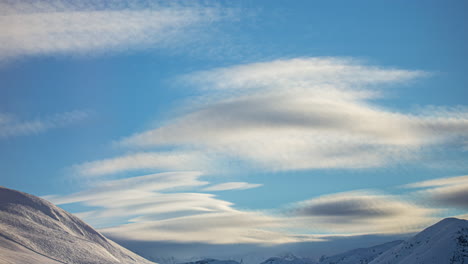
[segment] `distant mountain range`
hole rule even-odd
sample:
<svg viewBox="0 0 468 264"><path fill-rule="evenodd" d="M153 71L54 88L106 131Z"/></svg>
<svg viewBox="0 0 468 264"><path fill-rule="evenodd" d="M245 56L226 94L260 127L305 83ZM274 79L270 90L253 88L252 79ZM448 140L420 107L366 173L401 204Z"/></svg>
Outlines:
<svg viewBox="0 0 468 264"><path fill-rule="evenodd" d="M328 257L322 257L319 263L322 264L368 264L377 257L385 252L390 249L402 243L404 241L398 240L367 248L361 248L348 251L347 252Z"/></svg>
<svg viewBox="0 0 468 264"><path fill-rule="evenodd" d="M28 194L6 188L0 186L0 264L37 264L43 263L48 264L65 263L88 264L94 263L105 264L117 263L140 264L149 264L153 263L143 258L113 242L73 215L45 200ZM291 254L267 259L260 264L468 264L468 221L454 218L447 218L429 227L405 241L395 241L367 248L356 249L332 256L327 257L323 256L319 260L297 257ZM241 264L233 260L204 259L184 264Z"/></svg>
<svg viewBox="0 0 468 264"><path fill-rule="evenodd" d="M204 259L196 261L183 263L184 264L239 264L239 262L232 260L221 260L206 258L208 259Z"/></svg>

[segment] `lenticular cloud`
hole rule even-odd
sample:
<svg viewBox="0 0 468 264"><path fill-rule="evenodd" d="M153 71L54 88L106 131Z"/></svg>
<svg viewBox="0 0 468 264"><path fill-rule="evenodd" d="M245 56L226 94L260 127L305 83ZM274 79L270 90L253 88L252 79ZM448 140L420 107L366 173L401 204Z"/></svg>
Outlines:
<svg viewBox="0 0 468 264"><path fill-rule="evenodd" d="M432 147L463 140L468 130L468 115L466 111L427 111L423 113L406 113L378 106L374 99L385 96L384 87L410 81L429 74L423 72L370 66L351 59L331 58L300 58L249 64L198 72L182 77L181 80L205 92L191 107L192 111L168 121L163 126L128 137L121 142L125 146L149 148L160 146L171 146L191 151L196 150L246 162L250 166L268 170L285 170L327 168L363 168L384 166L397 162L405 162L420 159L423 151L430 151Z"/></svg>

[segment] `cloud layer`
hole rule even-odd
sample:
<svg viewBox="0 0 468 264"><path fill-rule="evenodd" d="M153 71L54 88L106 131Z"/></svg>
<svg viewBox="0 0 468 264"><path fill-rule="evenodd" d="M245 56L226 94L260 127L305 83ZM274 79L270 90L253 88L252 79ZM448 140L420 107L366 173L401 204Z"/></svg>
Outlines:
<svg viewBox="0 0 468 264"><path fill-rule="evenodd" d="M116 237L132 240L198 242L219 244L234 243L258 243L262 244L294 242L301 240L313 240L320 239L313 236L307 236L300 238L279 230L271 230L285 225L285 221L281 217L273 216L260 212L241 211L233 208L232 203L219 199L213 194L185 191L209 184L198 179L202 174L198 172L172 172L154 174L118 180L106 180L87 190L73 194L62 196L55 195L44 197L59 205L77 203L95 208L94 210L81 212L76 214L95 226L104 227L102 231ZM239 190L257 187L258 184L231 182L229 183L210 186L213 191L232 190ZM120 224L112 227L112 223Z"/></svg>
<svg viewBox="0 0 468 264"><path fill-rule="evenodd" d="M209 192L255 188L262 185L244 182L227 182L214 185L199 179L203 173L211 177L240 168L257 172L305 170L323 168L347 169L383 167L398 163L420 161L432 148L451 144L462 148L468 134L468 112L463 108L428 108L418 112L406 113L382 107L377 99L384 97L387 86L406 83L427 75L423 72L371 66L357 60L338 58L296 58L241 65L194 73L180 77L176 82L198 90L201 95L181 106L181 114L163 122L153 129L137 133L117 142L117 147L132 151L115 157L78 164L73 167L79 177L92 177L96 180L108 179L138 171L152 172L173 171L168 174L155 174L127 179L107 181L90 190L54 199L58 203L80 203L98 208L78 214L89 222L103 227L102 231L121 239L155 241L194 242L220 244L244 243L275 244L321 240L330 236L368 234L392 234L416 231L432 222L441 209L430 209L398 196L369 191L359 191L316 197L281 208L261 211L239 210L236 205ZM464 203L463 190L450 190L450 198L443 188L456 188L443 182L430 191L433 198L459 207L454 201ZM430 186L435 183L423 183Z"/></svg>
<svg viewBox="0 0 468 264"><path fill-rule="evenodd" d="M206 168L208 164L203 154L198 152L174 152L143 152L133 153L118 157L88 162L73 166L73 170L79 173L80 176L101 176L111 174L116 174L122 172L144 170L164 170L168 171L187 170L195 170L202 166Z"/></svg>
<svg viewBox="0 0 468 264"><path fill-rule="evenodd" d="M464 143L468 129L468 113L462 109L450 111L441 108L419 113L404 113L383 108L374 101L384 95L383 86L398 83L403 83L428 74L421 72L369 66L351 59L329 58L300 58L242 65L194 73L180 79L207 93L188 106L188 112L152 130L139 133L122 140L121 145L139 148L169 146L188 151L198 151L242 161L250 166L267 170L288 170L326 168L358 168L379 167L398 162L417 160L422 150L448 143Z"/></svg>
<svg viewBox="0 0 468 264"><path fill-rule="evenodd" d="M366 233L401 233L413 231L432 221L431 216L437 213L437 210L422 207L408 201L403 200L395 196L366 191L354 191L327 195L294 204L289 209L288 214L295 216L306 224L310 229L320 232L320 230L333 230L334 232L353 233L365 232Z"/></svg>
<svg viewBox="0 0 468 264"><path fill-rule="evenodd" d="M441 206L451 208L458 208L464 210L468 210L468 176L459 176L457 177L451 177L438 179L419 182L411 184L405 185L405 187L410 188L424 188L424 190L418 191L416 194L427 202L435 204L437 206Z"/></svg>
<svg viewBox="0 0 468 264"><path fill-rule="evenodd" d="M278 244L317 241L322 241L332 237L368 234L391 234L413 232L435 220L433 218L440 210L425 208L411 202L400 199L396 196L368 191L357 191L327 195L288 205L284 208L273 208L269 210L258 211L237 209L235 204L221 199L206 191L240 190L257 187L261 185L242 182L230 182L209 186L209 182L200 180L201 172L181 172L159 173L123 179L102 181L88 190L63 196L50 196L46 198L59 205L77 203L94 209L75 214L92 224L101 228L102 232L123 240L153 241L167 241L189 243L224 244L252 243L257 244Z"/></svg>
<svg viewBox="0 0 468 264"><path fill-rule="evenodd" d="M248 189L257 188L262 186L262 184L255 184L244 182L227 182L229 183L224 183L210 186L203 189L203 191L216 191L235 190L243 190Z"/></svg>
<svg viewBox="0 0 468 264"><path fill-rule="evenodd" d="M60 1L8 2L0 4L0 24L3 28L0 32L0 59L26 55L57 54L86 54L100 52L118 51L175 45L189 35L193 37L197 27L220 19L221 13L214 8L194 5L163 5L161 1L147 4L136 1Z"/></svg>

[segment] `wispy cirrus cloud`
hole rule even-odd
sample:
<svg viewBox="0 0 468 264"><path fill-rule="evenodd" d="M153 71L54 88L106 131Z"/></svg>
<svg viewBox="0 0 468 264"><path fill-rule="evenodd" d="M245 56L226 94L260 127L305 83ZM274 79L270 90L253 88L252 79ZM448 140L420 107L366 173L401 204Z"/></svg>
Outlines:
<svg viewBox="0 0 468 264"><path fill-rule="evenodd" d="M76 110L76 111L61 113L44 117L37 118L32 120L21 120L10 114L0 114L0 139L3 139L13 137L31 135L42 133L48 130L52 129L66 126L74 123L79 122L89 117L89 111Z"/></svg>
<svg viewBox="0 0 468 264"><path fill-rule="evenodd" d="M159 47L175 46L181 41L186 42L200 34L202 26L226 17L226 13L217 8L204 5L175 3L171 4L165 4L161 1L146 3L138 1L47 1L5 2L0 4L0 24L3 28L0 32L0 59L28 55L71 54L89 54Z"/></svg>
<svg viewBox="0 0 468 264"><path fill-rule="evenodd" d="M117 221L118 223L147 221L145 219L155 219L173 217L180 214L184 215L211 212L225 212L232 211L231 203L222 200L216 199L214 195L201 193L185 192L196 187L207 185L209 182L198 180L202 173L191 171L160 173L115 180L107 180L96 183L90 188L80 192L67 195L52 195L44 197L59 205L65 204L78 203L95 208L95 210L82 212L77 214L96 226L106 226Z"/></svg>
<svg viewBox="0 0 468 264"><path fill-rule="evenodd" d="M78 173L78 175L83 176L95 177L115 174L123 172L145 170L164 170L168 171L187 170L195 170L202 167L206 168L209 167L206 156L199 152L191 152L187 151L183 152L171 151L169 152L144 152L132 153L118 157L87 162L73 166L72 170Z"/></svg>
<svg viewBox="0 0 468 264"><path fill-rule="evenodd" d="M134 192L131 190L137 190L143 193L148 192L175 190L181 190L193 187L206 185L209 183L198 179L202 175L200 172L190 171L186 171L184 172L174 172L160 173L122 179L114 180L110 180L94 183L94 186L88 190L63 196L48 196L47 198L56 204L60 205L81 202L95 201L97 203L110 201L124 196L118 195L127 190Z"/></svg>
<svg viewBox="0 0 468 264"><path fill-rule="evenodd" d="M352 59L332 58L300 58L242 65L194 73L181 78L207 94L195 100L187 112L154 129L136 134L122 140L121 145L140 148L170 146L191 151L195 150L243 161L250 166L268 170L286 170L328 168L358 168L379 167L398 162L405 162L418 159L423 150L430 151L431 147L456 142L464 142L468 129L468 114L465 110L441 111L434 110L416 113L406 113L385 109L374 100L384 95L382 86L407 82L428 74L423 72L371 66Z"/></svg>
<svg viewBox="0 0 468 264"><path fill-rule="evenodd" d="M227 182L229 183L225 183L209 186L203 189L203 191L216 191L235 190L243 190L248 189L257 188L262 186L262 184L255 184L244 182Z"/></svg>
<svg viewBox="0 0 468 264"><path fill-rule="evenodd" d="M13 119L12 115L4 113L0 113L0 125L3 125L8 123L12 121Z"/></svg>

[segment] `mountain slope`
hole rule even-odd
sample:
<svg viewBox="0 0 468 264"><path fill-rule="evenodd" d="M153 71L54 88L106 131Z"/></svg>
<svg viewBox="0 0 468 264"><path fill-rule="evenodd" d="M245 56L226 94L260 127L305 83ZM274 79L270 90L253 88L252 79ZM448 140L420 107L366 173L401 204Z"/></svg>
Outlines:
<svg viewBox="0 0 468 264"><path fill-rule="evenodd" d="M457 264L468 263L468 221L454 218L447 218L434 225L427 228L416 235L397 246L387 251L372 261L371 264Z"/></svg>
<svg viewBox="0 0 468 264"><path fill-rule="evenodd" d="M320 264L368 264L374 259L388 250L403 242L404 241L398 240L367 248L361 248L352 250L339 254L325 258L320 261Z"/></svg>
<svg viewBox="0 0 468 264"><path fill-rule="evenodd" d="M148 264L152 263L113 242L76 217L59 208L46 200L24 193L6 188L0 186L0 262L5 263L76 263L85 264L135 263Z"/></svg>
<svg viewBox="0 0 468 264"><path fill-rule="evenodd" d="M32 251L20 245L1 236L0 237L0 263L5 264L30 263L53 264L58 264L64 262L59 262L47 257Z"/></svg>

